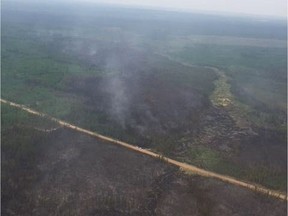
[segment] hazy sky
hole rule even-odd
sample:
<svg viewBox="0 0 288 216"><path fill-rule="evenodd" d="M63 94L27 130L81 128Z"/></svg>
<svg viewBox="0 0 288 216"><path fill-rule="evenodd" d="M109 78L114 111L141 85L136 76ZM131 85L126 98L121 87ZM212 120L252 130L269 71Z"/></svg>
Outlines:
<svg viewBox="0 0 288 216"><path fill-rule="evenodd" d="M79 1L84 1L121 4L138 6L159 7L174 9L194 10L207 11L221 12L236 13L250 14L259 15L266 15L279 16L283 17L287 16L287 5L286 0L76 0Z"/></svg>

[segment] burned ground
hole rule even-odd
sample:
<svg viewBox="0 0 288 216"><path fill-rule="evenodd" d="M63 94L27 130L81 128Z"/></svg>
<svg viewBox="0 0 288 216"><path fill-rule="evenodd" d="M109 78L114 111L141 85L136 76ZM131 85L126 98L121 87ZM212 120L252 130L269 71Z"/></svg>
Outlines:
<svg viewBox="0 0 288 216"><path fill-rule="evenodd" d="M118 75L104 79L91 77L80 80L72 80L74 90L87 96L87 105L93 107L95 112L101 112L107 115L123 128L130 128L136 130L136 132L144 137L153 134L166 134L174 130L184 129L185 124L192 123L192 120L196 119L200 109L204 107L203 98L199 93L191 88L178 88L172 85L166 85L162 82L150 77L128 78ZM198 123L194 121L195 126Z"/></svg>
<svg viewBox="0 0 288 216"><path fill-rule="evenodd" d="M286 209L285 202L263 196L250 191L214 180L201 177L184 175L175 168L170 166L159 160L131 152L120 147L98 141L93 138L65 129L59 129L50 133L43 133L44 140L35 141L34 145L39 145L43 147L38 150L35 160L25 159L36 178L29 178L29 172L17 172L17 177L8 169L4 168L1 173L7 176L3 184L13 186L5 189L2 195L2 214L7 215L126 215L230 215L236 213L240 215L285 215ZM12 160L3 150L3 155L6 161ZM23 169L25 163L21 163L17 169ZM13 133L9 133L3 138L7 139ZM22 136L29 132L22 129Z"/></svg>
<svg viewBox="0 0 288 216"><path fill-rule="evenodd" d="M199 72L199 68L192 69L187 67L173 68L169 68L170 72L165 71L160 65L164 63L155 63L149 58L147 53L133 50L121 46L111 50L100 52L99 57L95 55L93 58L86 58L86 64L91 64L97 62L98 66L114 72L106 76L91 76L85 77L77 76L69 77L65 82L69 91L86 98L85 102L90 108L92 112L100 113L105 116L111 121L107 124L116 124L128 133L134 133L134 135L152 141L153 137L160 136L166 136L171 133L196 128L199 120L199 113L204 110L209 106L209 101L204 92L199 89L200 84L194 85L195 80L191 83L185 83L186 79L192 77ZM175 73L176 80L167 80L166 73ZM213 80L213 72L203 70L203 73L212 74L211 80Z"/></svg>
<svg viewBox="0 0 288 216"><path fill-rule="evenodd" d="M273 129L268 129L251 126L244 128L239 128L227 109L213 106L208 97L211 92L210 88L213 84L215 74L212 70L202 67L186 66L163 57L137 50L115 43L110 50L102 48L92 55L83 51L79 60L86 64L90 64L112 72L105 76L72 76L66 79L65 84L69 91L84 98L85 104L90 112L101 114L101 127L110 128L106 134L146 148L152 148L169 156L195 164L224 173L244 179L257 182L277 189L286 190L286 143L285 132ZM196 162L191 155L199 147L204 147L218 157L210 167ZM261 177L247 177L249 172L261 172ZM279 180L262 181L272 175ZM113 133L114 128L123 132ZM205 156L200 160L211 160ZM226 168L227 163L234 166ZM169 64L169 68L164 67ZM262 171L265 166L266 171Z"/></svg>
<svg viewBox="0 0 288 216"><path fill-rule="evenodd" d="M286 44L286 24L281 22L260 22L251 18L246 19L175 13L169 12L108 8L65 6L59 8L49 5L11 4L6 2L3 9L3 23L1 47L2 57L2 98L24 105L83 128L127 142L193 165L286 192L287 182L287 124L286 120L287 88L287 51L281 44ZM277 200L267 199L245 190L216 181L198 177L186 177L174 169L160 162L72 132L47 125L48 131L43 130L42 122L34 126L31 116L20 124L17 119L23 117L24 113L8 112L2 107L2 159L2 206L6 215L73 215L148 215L285 215L285 205ZM241 128L228 108L215 106L211 98L222 78L211 67L223 72L222 92L226 101L233 98L241 121L250 120L253 124ZM219 36L223 43L218 44Z"/></svg>

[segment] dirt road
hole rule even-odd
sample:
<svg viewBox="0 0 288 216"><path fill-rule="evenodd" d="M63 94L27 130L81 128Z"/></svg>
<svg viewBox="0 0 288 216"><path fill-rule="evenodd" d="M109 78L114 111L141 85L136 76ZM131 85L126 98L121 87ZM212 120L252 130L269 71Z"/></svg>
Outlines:
<svg viewBox="0 0 288 216"><path fill-rule="evenodd" d="M184 171L203 176L217 179L235 185L244 187L264 194L284 200L288 200L287 195L278 191L272 190L252 183L248 183L231 177L219 174L199 168L195 166L184 163L165 157L161 155L145 149L117 140L110 137L104 136L95 132L90 131L76 126L43 113L36 111L25 106L2 99L0 99L2 103L18 108L32 114L42 117L46 118L59 124L64 127L72 129L105 141L122 146L126 148L142 154L148 155L155 158L160 159L168 163L178 167Z"/></svg>

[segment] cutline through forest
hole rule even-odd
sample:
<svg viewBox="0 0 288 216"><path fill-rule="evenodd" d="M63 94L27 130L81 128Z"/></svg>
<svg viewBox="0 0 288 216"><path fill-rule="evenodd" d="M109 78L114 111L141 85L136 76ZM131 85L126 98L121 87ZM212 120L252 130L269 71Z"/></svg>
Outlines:
<svg viewBox="0 0 288 216"><path fill-rule="evenodd" d="M169 158L157 153L155 153L146 149L141 148L113 138L102 135L96 132L94 132L81 128L69 123L40 112L34 110L27 107L23 105L12 102L1 98L0 102L25 111L34 115L42 117L57 123L60 125L91 136L102 140L111 143L116 144L139 153L153 157L161 160L169 164L176 166L181 170L185 172L191 172L194 174L206 177L213 178L229 183L234 185L239 186L274 197L279 199L288 201L287 194L281 193L281 192L269 189L257 184L249 183L224 175L198 168L198 167L181 162Z"/></svg>

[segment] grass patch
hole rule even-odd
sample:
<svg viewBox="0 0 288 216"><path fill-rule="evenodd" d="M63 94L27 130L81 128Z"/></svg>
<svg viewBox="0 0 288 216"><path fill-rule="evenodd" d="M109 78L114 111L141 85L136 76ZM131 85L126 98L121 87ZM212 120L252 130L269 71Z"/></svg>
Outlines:
<svg viewBox="0 0 288 216"><path fill-rule="evenodd" d="M23 111L17 108L12 107L6 104L1 103L1 129L3 133L6 129L10 129L14 126L22 126L28 128L38 127L45 128L50 128L55 127L59 124L57 124L49 120L36 116L25 111Z"/></svg>
<svg viewBox="0 0 288 216"><path fill-rule="evenodd" d="M256 166L252 168L248 168L247 170L243 171L243 175L246 180L257 183L270 188L283 191L286 191L287 187L287 177L286 173L282 173L272 168L261 166Z"/></svg>
<svg viewBox="0 0 288 216"><path fill-rule="evenodd" d="M201 146L190 148L189 153L189 160L185 161L196 166L215 172L222 174L231 176L239 179L245 181L262 185L275 190L286 191L287 185L287 178L286 173L281 172L274 169L270 167L265 167L258 165L256 165L251 168L247 167L243 167L234 163L225 157L224 155L217 151Z"/></svg>
<svg viewBox="0 0 288 216"><path fill-rule="evenodd" d="M203 146L196 146L198 147L191 148L189 151L189 157L188 157L192 164L206 169L213 170L217 169L218 166L219 168L219 164L222 160L220 153Z"/></svg>

